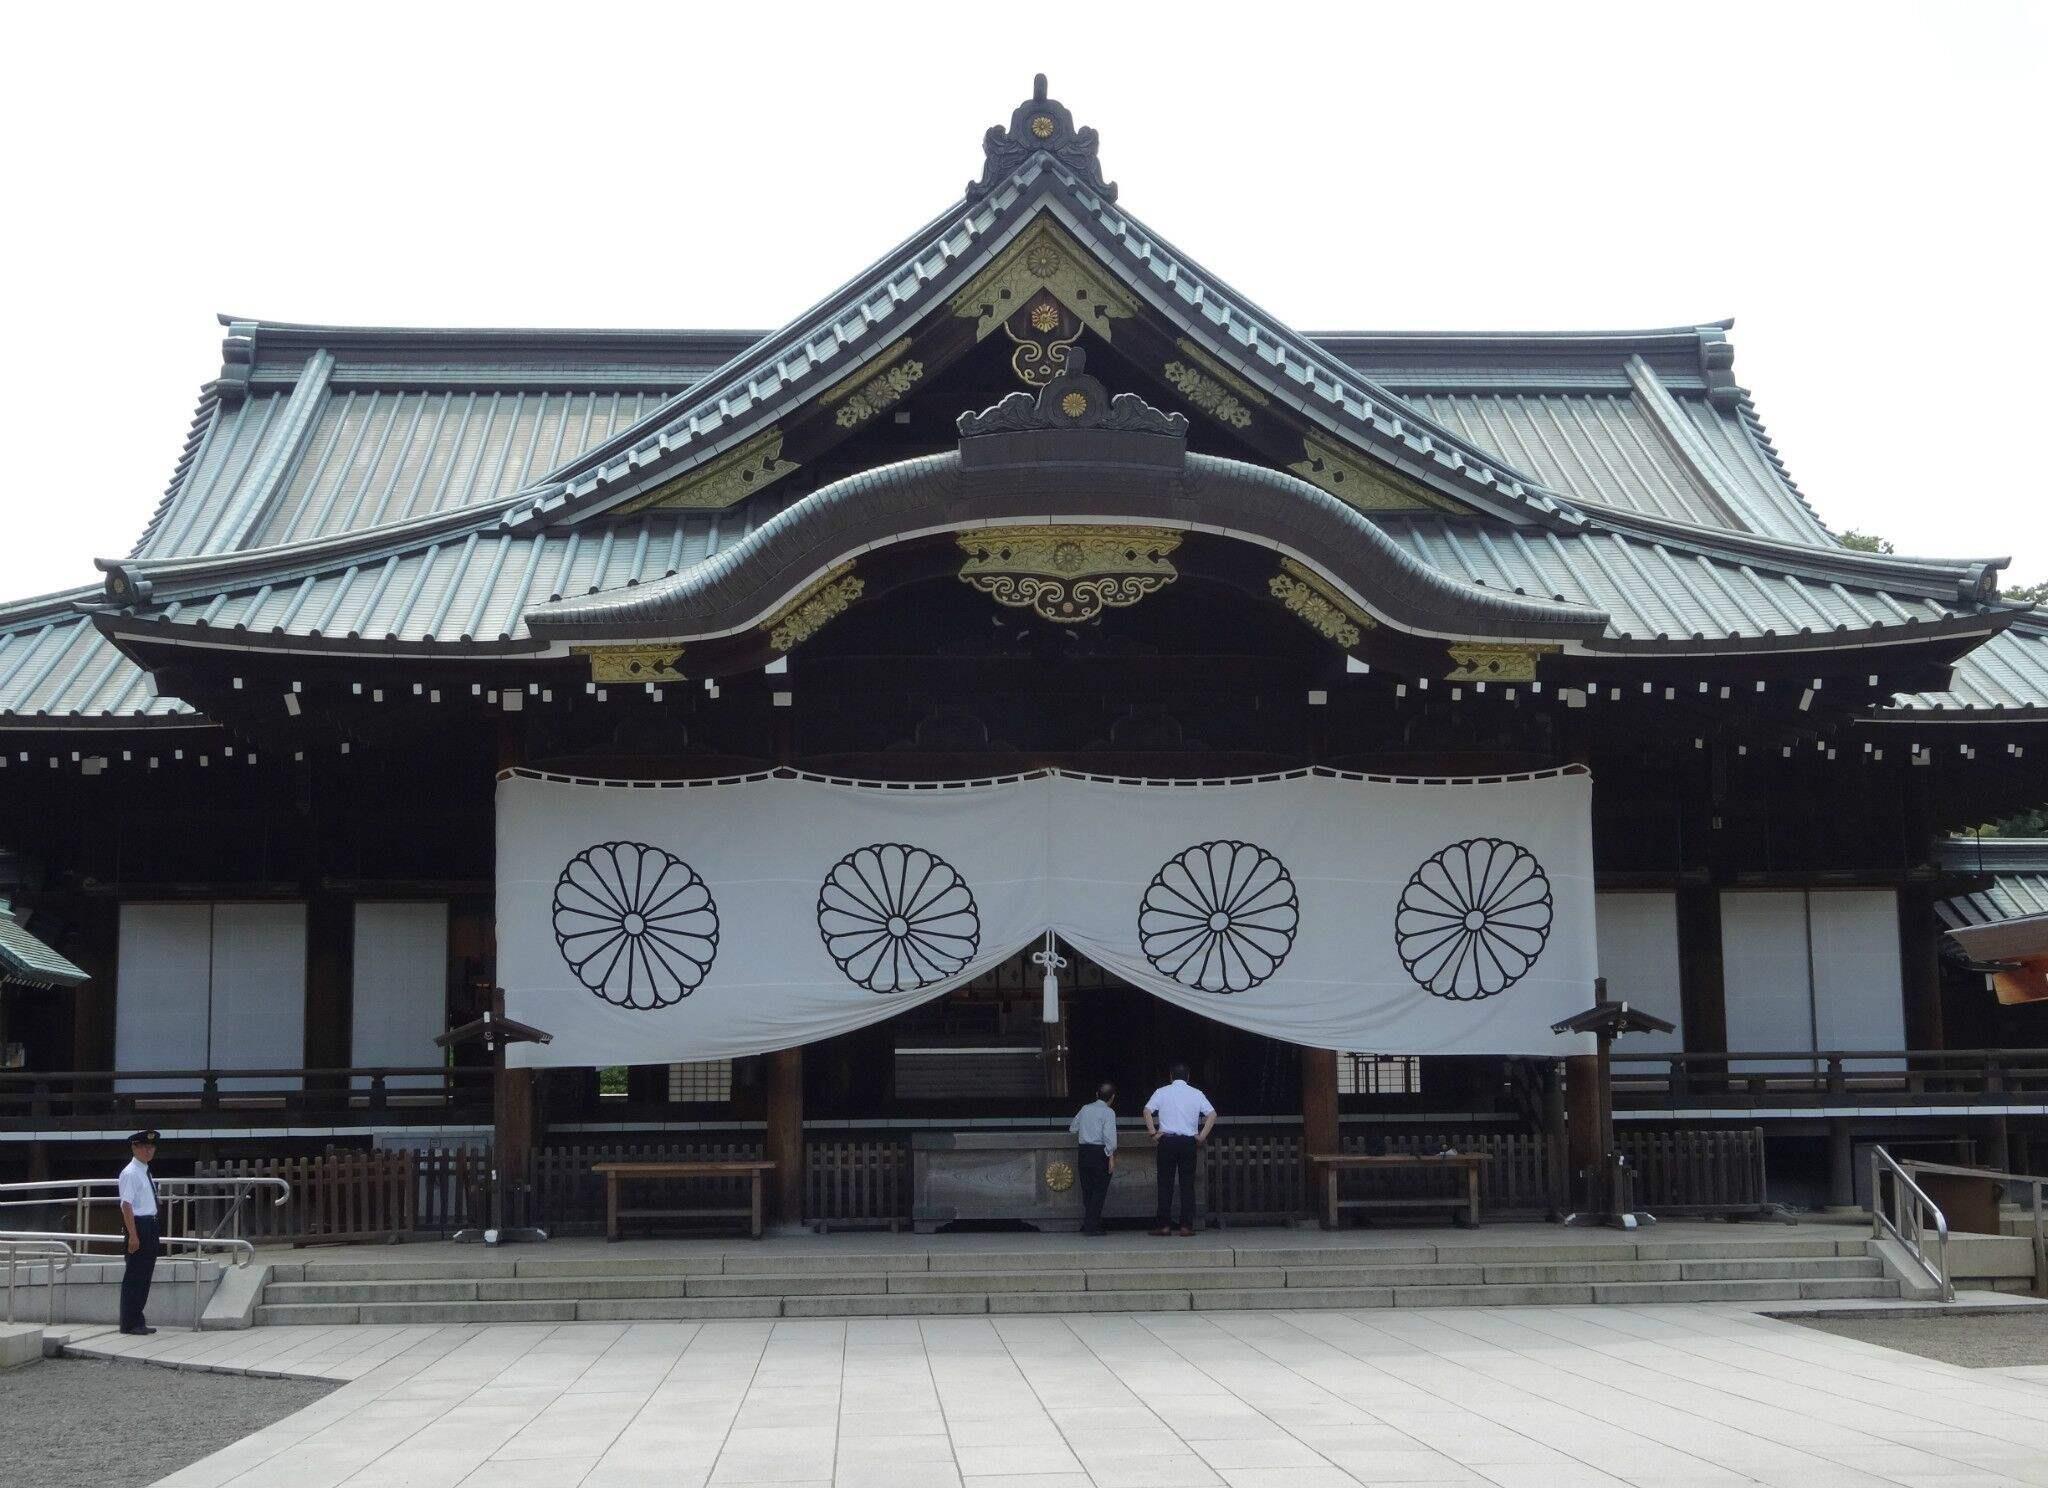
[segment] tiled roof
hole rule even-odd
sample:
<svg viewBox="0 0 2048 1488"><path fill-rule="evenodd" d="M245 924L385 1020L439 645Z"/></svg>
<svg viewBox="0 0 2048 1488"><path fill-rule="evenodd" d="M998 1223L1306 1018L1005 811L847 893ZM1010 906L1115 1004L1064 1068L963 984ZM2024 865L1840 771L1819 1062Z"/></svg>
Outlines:
<svg viewBox="0 0 2048 1488"><path fill-rule="evenodd" d="M1800 564L1796 552L1767 561L1675 539L1664 541L1611 529L1560 534L1421 515L1382 514L1378 524L1422 561L1472 583L1587 605L1609 613L1614 636L1632 639L1711 640L1901 628L1946 620L1972 611L1957 601L1952 584L1946 594L1847 581L1820 564Z"/></svg>
<svg viewBox="0 0 2048 1488"><path fill-rule="evenodd" d="M524 488L568 458L596 445L666 401L666 394L652 391L472 389L352 389L327 396L305 453L255 535L254 547L290 543L397 522L421 514L491 501Z"/></svg>
<svg viewBox="0 0 2048 1488"><path fill-rule="evenodd" d="M831 297L628 434L571 467L537 496L530 512L508 514L508 522L544 522L610 505L719 453L826 384L849 375L1003 249L1040 210L1057 210L1059 219L1237 373L1267 386L1342 437L1356 439L1413 475L1446 481L1470 499L1571 524L1577 514L1531 478L1457 434L1435 423L1244 299L1051 156L1040 152L964 207L945 213Z"/></svg>
<svg viewBox="0 0 2048 1488"><path fill-rule="evenodd" d="M2027 620L1992 638L1959 660L1949 691L1901 696L1897 703L1900 712L1917 713L1932 710L1968 713L2025 710L2048 710L2048 617Z"/></svg>
<svg viewBox="0 0 2048 1488"><path fill-rule="evenodd" d="M46 723L66 718L195 721L199 716L183 701L159 696L153 679L111 645L87 616L77 613L70 602L104 599L96 587L49 598L25 614L0 616L0 722Z"/></svg>
<svg viewBox="0 0 2048 1488"><path fill-rule="evenodd" d="M0 980L47 988L75 986L89 979L88 974L44 943L15 918L16 913L5 899L0 899Z"/></svg>
<svg viewBox="0 0 2048 1488"><path fill-rule="evenodd" d="M157 569L149 615L179 625L218 630L407 641L509 641L525 637L524 611L552 600L626 588L681 571L722 551L781 508L771 495L718 515L655 511L619 522L509 533L483 517L401 546L358 551L342 561L281 567L233 560L180 574ZM1437 514L1377 514L1372 520L1408 555L1432 570L1491 592L1557 600L1610 615L1609 638L1632 642L1749 640L1862 631L1900 633L1982 613L1957 598L1952 574L1898 572L1882 587L1796 547L1734 553L1678 537L1662 539L1604 528L1562 533ZM2048 698L2048 654L2040 682Z"/></svg>
<svg viewBox="0 0 2048 1488"><path fill-rule="evenodd" d="M476 526L283 581L210 589L165 598L147 613L175 625L222 631L421 642L494 642L524 638L526 609L553 599L633 586L680 571L706 558L770 515L773 509L758 502L739 512L704 514L657 511L619 523L525 533Z"/></svg>
<svg viewBox="0 0 2048 1488"><path fill-rule="evenodd" d="M1967 836L1950 838L1937 846L1937 861L1951 872L1992 876L1988 888L1936 903L1937 912L1947 929L1956 930L2048 915L2048 839Z"/></svg>

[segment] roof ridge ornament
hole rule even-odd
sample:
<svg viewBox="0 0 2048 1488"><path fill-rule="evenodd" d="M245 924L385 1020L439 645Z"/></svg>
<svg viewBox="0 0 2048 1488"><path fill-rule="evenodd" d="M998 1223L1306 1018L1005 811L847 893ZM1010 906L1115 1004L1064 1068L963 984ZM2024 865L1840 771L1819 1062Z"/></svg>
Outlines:
<svg viewBox="0 0 2048 1488"><path fill-rule="evenodd" d="M1069 350L1063 371L1035 392L1013 392L988 409L963 412L956 422L963 466L1004 465L1025 462L1133 463L1177 470L1184 462L1189 422L1185 415L1156 408L1134 393L1109 395L1102 381L1086 373L1086 351L1077 345Z"/></svg>
<svg viewBox="0 0 2048 1488"><path fill-rule="evenodd" d="M1048 97L1046 74L1035 74L1033 96L1014 111L1008 128L993 126L984 134L984 167L979 181L969 183L965 191L968 201L979 200L1034 153L1044 151L1069 168L1110 202L1116 200L1117 186L1104 180L1097 154L1100 139L1094 127L1076 128L1067 107Z"/></svg>
<svg viewBox="0 0 2048 1488"><path fill-rule="evenodd" d="M1189 422L1185 415L1156 408L1134 393L1109 395L1102 381L1086 373L1086 349L1076 346L1069 350L1062 372L1035 392L1013 392L988 409L960 413L955 427L962 438L1013 432L1102 428L1185 440Z"/></svg>

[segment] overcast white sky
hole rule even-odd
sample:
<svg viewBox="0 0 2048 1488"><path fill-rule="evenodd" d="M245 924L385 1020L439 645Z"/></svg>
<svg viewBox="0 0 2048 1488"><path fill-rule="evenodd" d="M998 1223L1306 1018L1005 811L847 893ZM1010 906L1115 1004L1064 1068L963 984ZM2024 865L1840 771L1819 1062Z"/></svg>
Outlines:
<svg viewBox="0 0 2048 1488"><path fill-rule="evenodd" d="M2048 578L2048 487L2039 452L2048 363L2042 196L2048 131L2048 7L2035 4L1389 4L699 5L352 3L21 7L8 20L9 77L0 92L14 215L3 382L14 473L0 548L0 599L92 581L91 557L127 552L171 474L199 387L219 366L215 314L366 324L772 327L789 318L958 195L980 164L979 139L1048 71L1054 94L1101 132L1103 165L1134 213L1270 311L1299 328L1642 328L1736 316L1737 371L1821 517L1935 556L2014 555L2007 583Z"/></svg>

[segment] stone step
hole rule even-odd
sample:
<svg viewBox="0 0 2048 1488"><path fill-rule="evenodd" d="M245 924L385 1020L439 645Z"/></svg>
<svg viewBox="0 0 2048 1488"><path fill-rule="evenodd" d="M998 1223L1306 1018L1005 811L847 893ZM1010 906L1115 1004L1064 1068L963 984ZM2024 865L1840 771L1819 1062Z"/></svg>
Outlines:
<svg viewBox="0 0 2048 1488"><path fill-rule="evenodd" d="M1898 1284L1883 1278L1753 1279L1708 1281L1594 1282L1582 1284L1491 1284L1387 1287L1283 1286L1116 1287L1077 1289L1063 1276L1060 1285L1030 1290L808 1293L741 1296L591 1297L559 1300L332 1304L267 1304L256 1309L258 1324L558 1322L738 1318L1046 1314L1145 1311L1323 1309L1629 1304L1895 1297Z"/></svg>

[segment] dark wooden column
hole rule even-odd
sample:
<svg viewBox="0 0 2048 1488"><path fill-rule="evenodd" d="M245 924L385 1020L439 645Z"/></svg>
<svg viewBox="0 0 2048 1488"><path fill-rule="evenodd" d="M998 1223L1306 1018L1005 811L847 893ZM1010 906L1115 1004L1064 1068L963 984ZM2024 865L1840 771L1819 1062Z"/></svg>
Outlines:
<svg viewBox="0 0 2048 1488"><path fill-rule="evenodd" d="M77 944L66 946L66 953L91 979L71 992L73 1016L73 1043L70 1068L81 1071L112 1070L115 1064L118 975L119 903L110 899L90 899L77 902L76 909L87 931Z"/></svg>
<svg viewBox="0 0 2048 1488"><path fill-rule="evenodd" d="M1335 1051L1304 1046L1301 1051L1302 1156L1304 1160L1305 1190L1311 1210L1315 1208L1317 1171L1307 1160L1311 1154L1341 1152L1338 1086L1338 1056Z"/></svg>
<svg viewBox="0 0 2048 1488"><path fill-rule="evenodd" d="M765 1129L763 1158L778 1164L771 1181L772 1208L776 1219L783 1224L799 1224L803 1218L804 1162L803 1116L803 1051L801 1046L773 1052L766 1057Z"/></svg>
<svg viewBox="0 0 2048 1488"><path fill-rule="evenodd" d="M527 1183L532 1150L540 1123L534 1070L527 1068L505 1068L501 1066L493 1079L494 1161L501 1185L515 1186ZM524 712L500 714L498 735L497 766L499 770L515 768L524 762ZM502 990L492 993L492 1007L497 1016L505 1016ZM520 1224L529 1222L522 1216L514 1219L512 1207L506 1206L506 1222Z"/></svg>
<svg viewBox="0 0 2048 1488"><path fill-rule="evenodd" d="M1935 895L1930 885L1910 884L1900 888L1897 897L1901 966L1901 983L1905 1037L1909 1048L1929 1050L1945 1048L1945 1033L1941 997L1940 946L1941 934L1934 906Z"/></svg>
<svg viewBox="0 0 2048 1488"><path fill-rule="evenodd" d="M1719 890L1710 884L1680 886L1676 895L1683 1047L1687 1053L1719 1053L1727 1050L1727 1033L1720 897Z"/></svg>
<svg viewBox="0 0 2048 1488"><path fill-rule="evenodd" d="M1600 1063L1596 1054L1569 1055L1564 1059L1567 1117L1567 1168L1575 1206L1583 1200L1584 1190L1578 1175L1598 1168L1602 1158Z"/></svg>
<svg viewBox="0 0 2048 1488"><path fill-rule="evenodd" d="M354 907L351 901L334 894L316 892L308 898L303 1062L308 1069L342 1069L352 1065L352 1020Z"/></svg>

